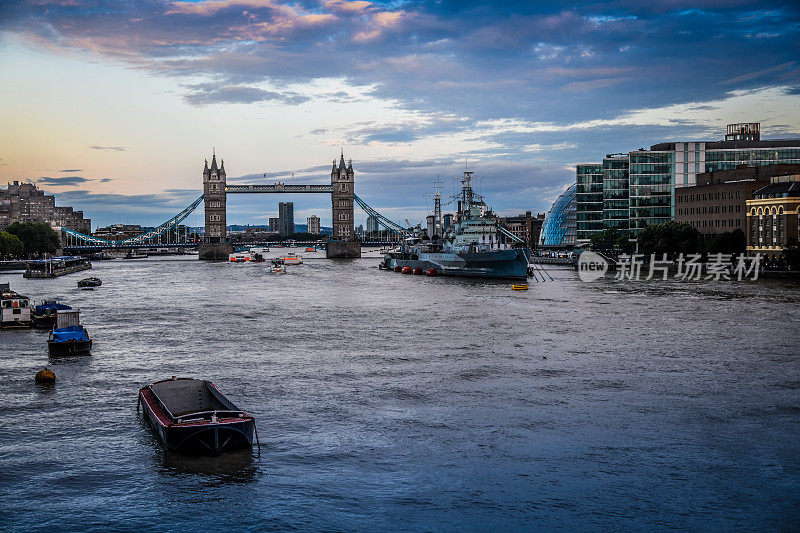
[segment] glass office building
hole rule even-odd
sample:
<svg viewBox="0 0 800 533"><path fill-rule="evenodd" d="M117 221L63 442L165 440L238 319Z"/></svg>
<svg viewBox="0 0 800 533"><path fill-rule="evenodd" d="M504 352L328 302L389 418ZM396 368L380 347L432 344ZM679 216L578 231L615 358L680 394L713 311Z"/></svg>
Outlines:
<svg viewBox="0 0 800 533"><path fill-rule="evenodd" d="M742 166L758 166L785 163L800 163L800 139L772 140L760 140L760 123L729 124L724 141L665 142L651 146L649 150L640 150L623 154L608 155L601 165L581 164L576 167L576 185L581 189L577 199L578 225L578 242L587 242L593 231L599 231L596 226L597 194L595 178L591 172L599 165L602 169L602 224L600 229L629 229L634 236L644 227L673 220L675 213L675 187L695 186L697 174L732 169ZM625 182L627 178L628 212L625 216Z"/></svg>
<svg viewBox="0 0 800 533"><path fill-rule="evenodd" d="M594 232L603 231L603 172L602 165L594 164L578 164L577 169L577 179L576 198L577 240L588 240Z"/></svg>
<svg viewBox="0 0 800 533"><path fill-rule="evenodd" d="M603 175L603 229L614 229L625 231L629 230L629 159L628 154L612 154L603 159L602 169Z"/></svg>
<svg viewBox="0 0 800 533"><path fill-rule="evenodd" d="M576 194L577 184L573 184L563 194L559 196L545 216L540 234L539 246L558 248L570 248L575 245L577 228L576 219Z"/></svg>
<svg viewBox="0 0 800 533"><path fill-rule="evenodd" d="M673 218L674 194L674 156L672 152L640 151L629 154L629 221L630 229L635 232L649 225L667 222Z"/></svg>

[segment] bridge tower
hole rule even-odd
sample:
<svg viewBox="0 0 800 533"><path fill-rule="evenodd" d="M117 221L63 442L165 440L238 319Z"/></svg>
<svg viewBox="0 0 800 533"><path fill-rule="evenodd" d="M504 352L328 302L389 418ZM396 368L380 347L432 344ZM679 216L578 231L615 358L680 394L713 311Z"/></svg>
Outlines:
<svg viewBox="0 0 800 533"><path fill-rule="evenodd" d="M212 156L212 162L210 168L206 159L203 174L203 183L205 218L205 236L199 247L199 258L210 260L227 260L229 255L233 250L232 245L228 243L226 225L226 174L223 160L218 168L214 152Z"/></svg>
<svg viewBox="0 0 800 533"><path fill-rule="evenodd" d="M361 256L361 244L356 239L354 229L354 172L351 159L346 166L342 150L341 158L338 167L334 159L331 174L332 198L332 228L333 232L332 239L328 242L326 257L331 258L355 258Z"/></svg>

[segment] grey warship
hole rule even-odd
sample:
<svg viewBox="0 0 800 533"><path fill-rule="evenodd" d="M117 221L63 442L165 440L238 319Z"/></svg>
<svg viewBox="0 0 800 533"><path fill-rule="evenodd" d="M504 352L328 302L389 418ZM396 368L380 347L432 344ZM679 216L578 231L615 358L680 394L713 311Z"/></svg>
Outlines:
<svg viewBox="0 0 800 533"><path fill-rule="evenodd" d="M412 272L418 269L430 275L438 275L519 280L525 280L528 274L529 250L525 247L512 247L511 234L499 225L497 217L488 209L480 196L474 193L471 182L473 171L464 171L459 207L454 223L445 230L441 230L439 204L437 199L435 221L433 235L416 236L407 238L398 249L386 254L380 265L382 269L401 271L407 266Z"/></svg>

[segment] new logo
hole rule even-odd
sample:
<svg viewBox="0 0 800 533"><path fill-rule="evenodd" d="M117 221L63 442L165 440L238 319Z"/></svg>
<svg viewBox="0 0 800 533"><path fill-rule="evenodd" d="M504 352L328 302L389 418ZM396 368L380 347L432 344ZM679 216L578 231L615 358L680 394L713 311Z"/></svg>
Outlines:
<svg viewBox="0 0 800 533"><path fill-rule="evenodd" d="M591 251L585 251L580 254L578 261L578 271L580 279L585 282L590 282L598 279L604 276L608 269L608 262L601 256Z"/></svg>

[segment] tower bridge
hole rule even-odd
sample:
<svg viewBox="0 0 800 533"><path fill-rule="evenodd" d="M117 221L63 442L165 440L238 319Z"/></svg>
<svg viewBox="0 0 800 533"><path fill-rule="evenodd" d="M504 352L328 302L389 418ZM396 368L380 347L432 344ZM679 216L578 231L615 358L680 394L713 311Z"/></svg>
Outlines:
<svg viewBox="0 0 800 533"><path fill-rule="evenodd" d="M330 184L289 184L281 183L228 185L223 160L218 164L214 153L210 166L206 159L203 174L203 194L174 217L149 231L128 239L113 241L87 235L66 228L62 229L70 242L63 248L68 251L138 248L152 246L155 239L173 230L182 222L203 202L205 210L205 236L198 245L200 259L227 259L234 246L227 236L227 195L260 193L275 194L331 194L333 236L326 244L326 255L330 258L352 258L361 256L361 244L356 238L354 228L354 204L358 203L363 210L376 218L379 224L393 233L404 237L409 235L408 230L381 215L355 194L352 160L345 162L343 151L339 161L333 160ZM193 246L193 243L172 243L167 246Z"/></svg>
<svg viewBox="0 0 800 533"><path fill-rule="evenodd" d="M205 208L205 237L199 248L199 259L227 259L233 248L227 237L227 195L238 193L323 193L331 195L333 234L327 245L326 256L330 258L347 258L360 257L361 253L360 243L355 239L354 224L354 208L355 198L352 160L346 163L342 152L339 164L334 159L331 174L331 185L284 184L279 182L274 184L228 185L223 159L218 166L215 154L212 154L212 161L210 167L207 160L203 171L203 185Z"/></svg>

